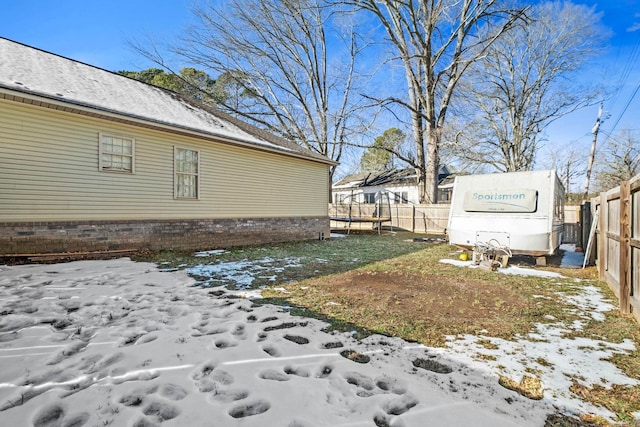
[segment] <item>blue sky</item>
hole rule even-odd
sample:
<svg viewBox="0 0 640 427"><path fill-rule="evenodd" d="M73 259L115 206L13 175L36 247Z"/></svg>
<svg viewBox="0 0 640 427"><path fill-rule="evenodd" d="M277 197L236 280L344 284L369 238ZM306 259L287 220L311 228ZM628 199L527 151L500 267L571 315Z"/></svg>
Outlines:
<svg viewBox="0 0 640 427"><path fill-rule="evenodd" d="M143 43L149 36L160 44L169 42L177 37L193 18L190 11L193 0L3 0L0 6L0 15L3 21L0 27L0 36L109 70L140 70L154 66L128 46L127 41L137 40ZM603 14L602 23L613 32L607 53L592 64L590 71L594 79L605 80L609 83L611 99L604 100L604 108L610 117L602 124L600 142L614 129L640 129L640 21L640 0L574 0L574 2L593 6ZM548 128L547 135L550 141L548 149L571 144L588 149L592 140L591 130L596 118L598 107L593 105L558 121ZM617 82L621 87L616 90ZM635 91L639 92L631 99Z"/></svg>

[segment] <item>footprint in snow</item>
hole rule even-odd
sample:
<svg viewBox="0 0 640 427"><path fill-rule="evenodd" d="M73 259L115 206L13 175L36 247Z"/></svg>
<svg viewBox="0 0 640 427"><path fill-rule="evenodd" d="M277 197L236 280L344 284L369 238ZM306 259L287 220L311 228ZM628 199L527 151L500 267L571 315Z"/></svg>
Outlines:
<svg viewBox="0 0 640 427"><path fill-rule="evenodd" d="M319 371L316 376L318 378L327 378L333 371L333 367L329 365L324 365Z"/></svg>
<svg viewBox="0 0 640 427"><path fill-rule="evenodd" d="M237 324L231 331L231 335L235 336L237 338L242 340L246 339L246 335L245 326L244 324Z"/></svg>
<svg viewBox="0 0 640 427"><path fill-rule="evenodd" d="M242 418L262 414L270 409L270 403L264 400L258 400L251 402L240 405L233 408L229 411L229 415L235 418Z"/></svg>
<svg viewBox="0 0 640 427"><path fill-rule="evenodd" d="M117 363L122 360L125 356L123 352L118 352L107 357L103 360L95 364L92 368L87 371L87 373L93 373L98 372L108 367Z"/></svg>
<svg viewBox="0 0 640 427"><path fill-rule="evenodd" d="M431 371L436 373L445 374L453 373L453 369L447 365L441 363L435 360L431 359L424 359L420 358L413 361L413 365L418 368L420 368Z"/></svg>
<svg viewBox="0 0 640 427"><path fill-rule="evenodd" d="M84 341L79 341L68 345L62 350L55 354L46 364L49 365L53 365L57 364L66 359L78 353L82 350L88 346L88 342Z"/></svg>
<svg viewBox="0 0 640 427"><path fill-rule="evenodd" d="M159 337L155 334L145 334L137 340L136 344L143 344L151 342L156 340Z"/></svg>
<svg viewBox="0 0 640 427"><path fill-rule="evenodd" d="M263 332L268 332L277 330L294 328L299 326L302 327L306 327L308 324L308 322L285 322L278 325L268 326L264 328Z"/></svg>
<svg viewBox="0 0 640 427"><path fill-rule="evenodd" d="M326 349L333 349L340 348L344 347L343 343L339 341L335 341L337 342L329 342L322 344L321 348Z"/></svg>
<svg viewBox="0 0 640 427"><path fill-rule="evenodd" d="M268 369L263 371L259 374L259 378L261 378L266 380L281 381L279 382L289 381L290 378L286 373L278 371L272 369Z"/></svg>
<svg viewBox="0 0 640 427"><path fill-rule="evenodd" d="M266 346L261 349L264 351L264 352L273 357L279 357L281 354L279 350L276 347L272 346Z"/></svg>
<svg viewBox="0 0 640 427"><path fill-rule="evenodd" d="M233 384L234 380L233 376L225 371L221 370L215 370L217 371L213 371L209 377L212 381L216 382L223 385L228 385Z"/></svg>
<svg viewBox="0 0 640 427"><path fill-rule="evenodd" d="M176 418L180 413L179 408L167 402L162 401L153 399L147 404L143 407L142 412L146 415L150 417L155 421L162 423L164 421Z"/></svg>
<svg viewBox="0 0 640 427"><path fill-rule="evenodd" d="M132 407L137 407L142 405L147 397L148 396L157 392L158 388L157 384L152 386L136 388L131 392L125 395L120 398L119 402L125 406Z"/></svg>
<svg viewBox="0 0 640 427"><path fill-rule="evenodd" d="M158 427L158 424L151 422L148 418L144 417L139 419L131 426L134 427Z"/></svg>
<svg viewBox="0 0 640 427"><path fill-rule="evenodd" d="M65 418L63 426L66 427L80 427L86 424L90 418L90 414L88 413L83 413L68 417Z"/></svg>
<svg viewBox="0 0 640 427"><path fill-rule="evenodd" d="M228 385L233 384L234 380L233 376L222 370L216 370L212 361L203 365L196 370L192 376L200 392L206 393L218 390L219 385Z"/></svg>
<svg viewBox="0 0 640 427"><path fill-rule="evenodd" d="M40 409L36 415L33 420L33 427L46 427L54 425L61 425L66 411L64 407L58 404L53 404Z"/></svg>
<svg viewBox="0 0 640 427"><path fill-rule="evenodd" d="M225 333L229 329L223 326L207 325L206 326L202 326L194 328L195 330L191 335L195 337L199 336L208 335L215 335Z"/></svg>
<svg viewBox="0 0 640 427"><path fill-rule="evenodd" d="M398 379L386 376L384 375L375 379L375 383L378 388L384 391L399 395L407 393L406 385Z"/></svg>
<svg viewBox="0 0 640 427"><path fill-rule="evenodd" d="M244 399L249 396L249 391L242 389L214 389L211 398L218 402L227 403L239 401Z"/></svg>
<svg viewBox="0 0 640 427"><path fill-rule="evenodd" d="M55 368L37 375L31 375L27 374L21 382L21 385L29 386L30 385L35 385L35 386L54 381L60 381L60 379L63 375L64 370L59 368Z"/></svg>
<svg viewBox="0 0 640 427"><path fill-rule="evenodd" d="M301 336L291 335L287 335L289 334L283 336L283 338L290 341L300 345L304 345L309 343L310 341L306 338Z"/></svg>
<svg viewBox="0 0 640 427"><path fill-rule="evenodd" d="M373 380L365 375L361 374L357 372L349 372L343 375L349 385L351 384L368 391L374 390L375 386Z"/></svg>
<svg viewBox="0 0 640 427"><path fill-rule="evenodd" d="M366 355L362 354L359 353L353 350L350 350L346 349L348 350L343 350L340 354L341 356L350 360L357 363L365 364L369 362L370 361L370 357Z"/></svg>
<svg viewBox="0 0 640 427"><path fill-rule="evenodd" d="M413 396L409 394L406 394L393 399L382 406L387 414L392 415L400 415L405 413L415 406L419 403L417 399Z"/></svg>
<svg viewBox="0 0 640 427"><path fill-rule="evenodd" d="M159 394L163 397L174 401L178 401L184 399L188 393L185 389L178 385L174 384L167 383L160 386Z"/></svg>
<svg viewBox="0 0 640 427"><path fill-rule="evenodd" d="M63 426L68 427L80 427L86 424L90 417L89 413L81 413L70 416L66 416L66 409L61 405L57 404L53 404L44 407L38 411L33 420L33 427L40 427Z"/></svg>
<svg viewBox="0 0 640 427"><path fill-rule="evenodd" d="M238 342L235 341L231 339L225 338L219 338L214 341L214 347L217 349L223 349L231 347L234 347L238 345Z"/></svg>
<svg viewBox="0 0 640 427"><path fill-rule="evenodd" d="M194 371L192 375L192 378L197 381L201 379L209 376L215 370L216 366L215 362L211 361L210 361L203 364Z"/></svg>
<svg viewBox="0 0 640 427"><path fill-rule="evenodd" d="M284 372L288 375L295 375L300 377L307 378L310 376L310 372L302 368L289 366L284 367Z"/></svg>

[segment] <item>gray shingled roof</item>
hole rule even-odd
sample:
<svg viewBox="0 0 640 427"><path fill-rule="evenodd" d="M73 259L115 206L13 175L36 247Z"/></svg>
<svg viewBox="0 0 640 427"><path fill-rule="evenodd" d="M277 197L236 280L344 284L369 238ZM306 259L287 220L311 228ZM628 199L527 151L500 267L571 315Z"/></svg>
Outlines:
<svg viewBox="0 0 640 427"><path fill-rule="evenodd" d="M336 182L333 187L334 189L343 188L368 187L372 187L384 185L417 185L417 175L414 168L406 168L401 170L395 169L386 171L370 172L366 172L349 175ZM447 177L451 175L451 172L447 166L444 165L439 168L439 183L442 183Z"/></svg>
<svg viewBox="0 0 640 427"><path fill-rule="evenodd" d="M230 116L210 107L206 107L168 90L151 85L102 69L53 54L0 37L0 87L65 103L172 127L254 146L258 148L280 151L284 154L307 157L311 159L332 164L327 158Z"/></svg>

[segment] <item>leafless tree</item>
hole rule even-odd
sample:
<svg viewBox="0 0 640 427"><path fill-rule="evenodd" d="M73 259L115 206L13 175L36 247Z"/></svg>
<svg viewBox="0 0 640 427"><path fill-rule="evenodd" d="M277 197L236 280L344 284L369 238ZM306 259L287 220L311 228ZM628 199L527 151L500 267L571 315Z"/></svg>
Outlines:
<svg viewBox="0 0 640 427"><path fill-rule="evenodd" d="M606 140L596 167L596 187L597 191L606 191L619 185L621 181L628 180L636 175L640 173L640 137L637 133L630 130L622 130L612 135Z"/></svg>
<svg viewBox="0 0 640 427"><path fill-rule="evenodd" d="M365 75L357 69L357 59L367 44L354 30L355 24L335 8L328 7L324 0L260 0L222 1L196 4L193 10L197 21L171 49L181 58L208 71L214 76L220 76L215 89L222 92L220 107L230 113L296 142L335 161L340 160L347 141L359 128L363 102L355 100L360 80ZM146 49L145 54L158 62L160 58L154 50Z"/></svg>
<svg viewBox="0 0 640 427"><path fill-rule="evenodd" d="M576 74L589 58L602 49L605 34L600 27L600 15L595 13L593 8L568 2L549 2L535 5L527 13L529 20L519 22L517 26L505 33L488 48L483 59L474 63L464 87L472 120L465 128L467 132L459 138L459 154L475 161L492 165L496 170L506 172L532 169L541 141L540 135L551 122L575 110L597 102L598 91L580 84L575 79Z"/></svg>
<svg viewBox="0 0 640 427"><path fill-rule="evenodd" d="M409 158L419 177L418 182L421 202L434 203L437 199L437 189L439 165L439 151L448 110L458 83L472 63L483 55L488 47L521 16L522 12L500 7L501 0L335 0L341 3L347 3L373 14L384 29L388 40L394 48L395 56L391 61L399 61L403 65L407 86L407 98L394 96L376 99L383 105L399 105L409 112L415 148L413 159ZM492 27L487 37L479 37L481 26Z"/></svg>
<svg viewBox="0 0 640 427"><path fill-rule="evenodd" d="M554 169L564 186L566 191L566 202L571 203L578 203L582 200L577 187L578 181L583 176L586 166L586 158L584 154L584 150L571 143L557 149L552 150L547 157L541 162L544 169Z"/></svg>

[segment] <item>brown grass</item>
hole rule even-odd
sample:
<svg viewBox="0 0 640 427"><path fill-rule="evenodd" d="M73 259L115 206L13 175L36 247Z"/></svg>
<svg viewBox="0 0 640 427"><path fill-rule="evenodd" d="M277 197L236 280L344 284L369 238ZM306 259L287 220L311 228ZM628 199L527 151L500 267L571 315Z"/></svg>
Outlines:
<svg viewBox="0 0 640 427"><path fill-rule="evenodd" d="M540 400L544 397L542 383L538 378L524 375L520 382L516 382L513 380L504 376L500 376L499 380L499 384L508 389L514 391L523 396L533 400Z"/></svg>

